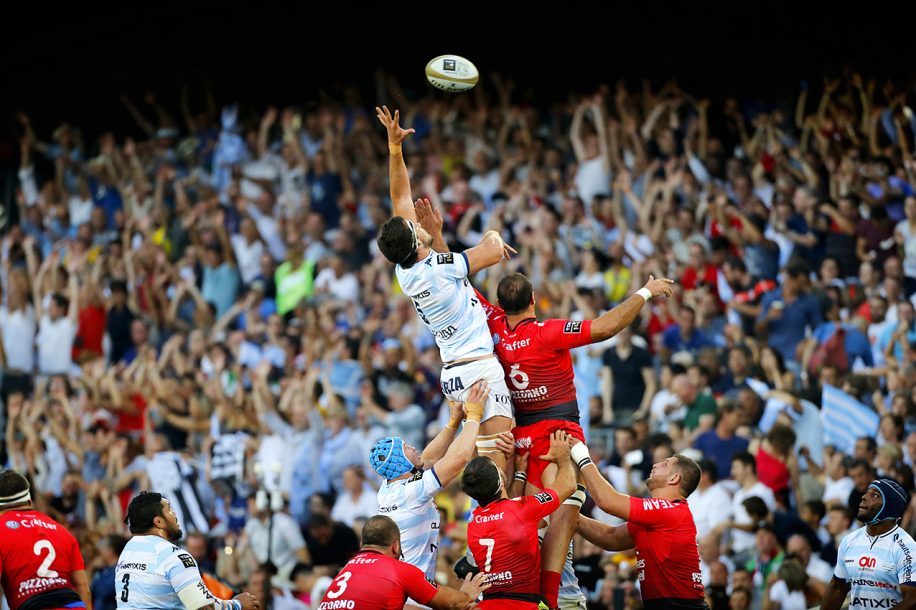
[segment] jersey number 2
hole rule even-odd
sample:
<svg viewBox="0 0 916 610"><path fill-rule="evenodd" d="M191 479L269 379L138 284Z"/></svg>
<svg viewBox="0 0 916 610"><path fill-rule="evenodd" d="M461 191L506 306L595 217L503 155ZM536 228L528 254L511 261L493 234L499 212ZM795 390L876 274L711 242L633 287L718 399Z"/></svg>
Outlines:
<svg viewBox="0 0 916 610"><path fill-rule="evenodd" d="M327 596L330 599L336 599L344 593L348 585L348 581L352 575L349 571L340 574L335 580L338 586L336 591L327 590Z"/></svg>
<svg viewBox="0 0 916 610"><path fill-rule="evenodd" d="M40 565L36 573L38 577L45 578L58 578L59 574L57 571L49 569L56 556L56 552L51 542L47 540L39 540L34 545L33 549L35 556L40 556L42 551L46 549L48 554Z"/></svg>
<svg viewBox="0 0 916 610"><path fill-rule="evenodd" d="M487 549L484 570L484 572L488 573L491 571L492 563L492 558L493 552L495 545L495 539L479 539L479 544Z"/></svg>

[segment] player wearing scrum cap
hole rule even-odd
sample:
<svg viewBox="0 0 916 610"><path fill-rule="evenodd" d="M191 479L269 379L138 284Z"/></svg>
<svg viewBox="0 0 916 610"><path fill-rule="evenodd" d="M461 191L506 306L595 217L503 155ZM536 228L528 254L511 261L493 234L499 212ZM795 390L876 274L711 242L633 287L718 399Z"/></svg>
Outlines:
<svg viewBox="0 0 916 610"><path fill-rule="evenodd" d="M433 499L435 494L454 480L472 457L489 389L485 380L473 385L465 403L450 402L450 422L421 453L398 437L386 437L375 443L370 452L370 465L385 481L378 491L378 512L394 520L401 532L400 544L403 552L403 560L419 568L432 583L435 579L436 561L439 542L440 515ZM465 416L464 428L455 438L455 434Z"/></svg>
<svg viewBox="0 0 916 610"><path fill-rule="evenodd" d="M379 121L386 127L390 157L389 170L393 217L380 228L377 241L380 251L395 267L396 276L402 290L410 299L420 317L435 337L443 364L441 375L442 391L450 401L465 401L477 380L486 380L491 389L481 424L478 449L503 465L504 457L495 447L496 434L511 429L512 405L501 367L493 351L493 344L481 304L468 280L468 276L493 265L515 252L496 231L488 231L478 245L460 253L438 252L434 249L431 234L418 224L410 189L410 181L402 150L402 143L414 130L400 128L398 110L392 115L385 106L376 109Z"/></svg>
<svg viewBox="0 0 916 610"><path fill-rule="evenodd" d="M839 546L837 563L832 581L828 584L821 607L825 610L839 610L847 596L851 592L849 608L916 608L916 575L914 571L914 558L916 554L916 541L898 524L911 499L911 495L891 479L877 479L870 484L860 502L857 519L867 525L845 536Z"/></svg>

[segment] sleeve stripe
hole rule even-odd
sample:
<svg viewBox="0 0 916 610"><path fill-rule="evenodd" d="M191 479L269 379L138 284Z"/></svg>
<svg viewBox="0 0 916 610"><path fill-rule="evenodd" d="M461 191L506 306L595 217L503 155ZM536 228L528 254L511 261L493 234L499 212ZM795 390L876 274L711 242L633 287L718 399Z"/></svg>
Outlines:
<svg viewBox="0 0 916 610"><path fill-rule="evenodd" d="M434 469L434 465L433 467L431 467L429 471L432 474L439 486L439 487L443 487L442 483Z"/></svg>
<svg viewBox="0 0 916 610"><path fill-rule="evenodd" d="M464 260L466 267L466 274L470 274L470 267L468 258L465 252L463 251L460 253Z"/></svg>
<svg viewBox="0 0 916 610"><path fill-rule="evenodd" d="M900 586L916 587L916 581L910 581L906 582L900 583Z"/></svg>

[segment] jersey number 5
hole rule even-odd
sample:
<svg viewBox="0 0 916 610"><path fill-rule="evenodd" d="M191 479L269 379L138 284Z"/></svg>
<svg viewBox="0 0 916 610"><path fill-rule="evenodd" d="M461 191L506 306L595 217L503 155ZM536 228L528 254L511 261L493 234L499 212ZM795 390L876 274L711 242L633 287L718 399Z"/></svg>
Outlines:
<svg viewBox="0 0 916 610"><path fill-rule="evenodd" d="M327 597L330 599L335 599L342 595L347 588L349 579L353 575L348 571L340 574L335 580L338 587L336 591L331 591L330 588L327 592Z"/></svg>
<svg viewBox="0 0 916 610"><path fill-rule="evenodd" d="M39 540L34 545L33 549L35 556L40 556L43 550L47 550L48 554L40 565L36 573L38 577L45 578L56 578L60 575L57 571L49 569L56 556L56 552L51 542L47 540Z"/></svg>
<svg viewBox="0 0 916 610"><path fill-rule="evenodd" d="M484 570L484 572L488 573L491 571L492 563L492 559L493 551L495 547L495 539L479 539L479 544L487 549Z"/></svg>

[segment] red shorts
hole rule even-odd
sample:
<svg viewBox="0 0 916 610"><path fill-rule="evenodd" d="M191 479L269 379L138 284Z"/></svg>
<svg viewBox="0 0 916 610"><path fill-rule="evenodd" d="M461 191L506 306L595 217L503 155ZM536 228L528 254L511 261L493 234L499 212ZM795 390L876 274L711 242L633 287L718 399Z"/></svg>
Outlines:
<svg viewBox="0 0 916 610"><path fill-rule="evenodd" d="M478 603L477 607L483 610L539 610L539 603L508 599L493 599L491 600L484 600Z"/></svg>
<svg viewBox="0 0 916 610"><path fill-rule="evenodd" d="M544 420L529 425L516 427L511 431L515 439L516 449L519 454L530 453L527 470L528 482L539 489L543 489L541 478L544 471L550 463L540 459L540 456L548 454L550 447L550 434L558 430L563 430L581 441L585 442L583 430L579 424L564 420Z"/></svg>

